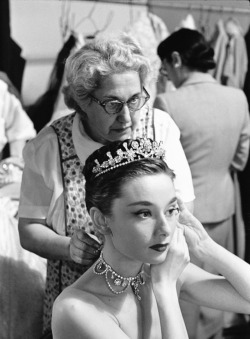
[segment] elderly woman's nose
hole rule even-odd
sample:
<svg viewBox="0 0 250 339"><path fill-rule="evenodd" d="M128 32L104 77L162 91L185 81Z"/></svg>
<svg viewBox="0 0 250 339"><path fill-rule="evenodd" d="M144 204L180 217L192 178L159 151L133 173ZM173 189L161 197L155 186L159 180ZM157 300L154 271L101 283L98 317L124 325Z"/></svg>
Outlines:
<svg viewBox="0 0 250 339"><path fill-rule="evenodd" d="M131 120L131 113L127 105L125 104L120 112L119 111L118 117L118 121L121 122L130 122Z"/></svg>

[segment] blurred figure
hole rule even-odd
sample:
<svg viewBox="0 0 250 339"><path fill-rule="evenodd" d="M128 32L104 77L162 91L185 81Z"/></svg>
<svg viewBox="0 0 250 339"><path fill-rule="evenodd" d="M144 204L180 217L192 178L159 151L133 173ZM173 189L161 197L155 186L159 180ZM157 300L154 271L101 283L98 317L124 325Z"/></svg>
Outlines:
<svg viewBox="0 0 250 339"><path fill-rule="evenodd" d="M0 79L0 155L0 178L1 196L9 195L10 189L14 192L15 190L15 198L18 200L23 166L22 153L24 147L27 141L35 137L36 133L32 122L22 107L21 101L10 91L8 82L4 81L2 76ZM6 184L11 184L14 183L17 185L11 186L5 187Z"/></svg>
<svg viewBox="0 0 250 339"><path fill-rule="evenodd" d="M17 221L17 215L23 166L22 150L27 141L35 137L36 133L32 122L22 107L21 102L11 89L9 82L0 79L0 150L2 154L0 165L0 238L0 275L1 279L0 292L0 335L2 339L36 339L40 338L42 331L41 320L46 270L46 264L45 260L23 249L20 244ZM3 151L8 149L8 153Z"/></svg>
<svg viewBox="0 0 250 339"><path fill-rule="evenodd" d="M214 53L203 37L198 31L187 29L179 29L158 45L158 53L162 62L161 72L167 76L176 87L175 91L159 94L155 101L154 106L168 112L181 130L181 142L191 170L196 198L194 206L194 214L203 224L210 236L218 243L233 252L232 233L233 217L235 213L235 194L233 174L243 170L248 158L250 131L248 105L245 95L241 90L220 85L208 72L216 66L213 57ZM223 323L223 314L213 310L202 309L202 313L189 304L187 308L183 308L190 338L221 338ZM197 319L201 315L203 334L197 334ZM212 273L216 273L213 269L194 260L194 262ZM244 248L244 237L241 246ZM240 232L244 234L244 226Z"/></svg>
<svg viewBox="0 0 250 339"><path fill-rule="evenodd" d="M7 83L0 79L0 153L8 142L9 143L10 153L10 157L17 157L22 158L22 151L26 141L36 136L36 132L32 122L26 113L23 109L21 103L16 96L9 92Z"/></svg>

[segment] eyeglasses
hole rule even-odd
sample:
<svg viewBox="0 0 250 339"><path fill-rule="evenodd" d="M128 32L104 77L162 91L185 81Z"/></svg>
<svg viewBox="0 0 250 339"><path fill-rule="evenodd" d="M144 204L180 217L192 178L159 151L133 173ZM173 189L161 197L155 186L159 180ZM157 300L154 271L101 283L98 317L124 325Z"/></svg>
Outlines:
<svg viewBox="0 0 250 339"><path fill-rule="evenodd" d="M168 72L167 72L166 68L162 67L159 69L160 74L167 77L168 76Z"/></svg>
<svg viewBox="0 0 250 339"><path fill-rule="evenodd" d="M129 99L127 102L116 99L115 100L111 100L99 101L98 99L91 95L90 96L93 100L101 106L102 106L106 113L110 115L114 115L120 113L124 106L126 104L128 108L131 113L132 113L141 109L150 98L149 94L143 86L143 91L145 92L146 96L140 95L136 95Z"/></svg>

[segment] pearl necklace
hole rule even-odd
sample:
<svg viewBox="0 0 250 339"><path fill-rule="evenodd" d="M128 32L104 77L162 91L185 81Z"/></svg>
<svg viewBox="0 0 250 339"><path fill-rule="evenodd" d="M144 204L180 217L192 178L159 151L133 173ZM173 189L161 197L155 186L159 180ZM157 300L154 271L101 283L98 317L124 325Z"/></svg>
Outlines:
<svg viewBox="0 0 250 339"><path fill-rule="evenodd" d="M93 267L93 272L98 275L105 275L105 280L107 285L111 292L117 295L123 293L131 286L133 292L139 301L141 300L141 296L139 294L139 286L145 284L145 278L143 269L134 277L124 277L115 272L110 265L107 264L103 257L103 253L101 251L100 257L96 263ZM117 291L113 288L112 284L118 287L122 287L122 289Z"/></svg>

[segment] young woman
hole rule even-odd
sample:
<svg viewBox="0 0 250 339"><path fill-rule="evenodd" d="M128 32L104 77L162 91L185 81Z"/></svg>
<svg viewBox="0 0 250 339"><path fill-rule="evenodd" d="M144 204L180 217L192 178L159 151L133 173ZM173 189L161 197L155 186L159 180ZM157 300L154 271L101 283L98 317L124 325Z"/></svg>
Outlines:
<svg viewBox="0 0 250 339"><path fill-rule="evenodd" d="M114 142L95 151L86 161L84 172L86 183L86 205L95 227L103 238L103 245L100 257L97 262L72 285L63 291L54 304L52 320L53 338L124 339L188 338L178 301L179 297L185 300L204 305L208 307L245 313L250 313L250 266L246 263L226 250L211 239L201 224L187 209L181 200L177 198L173 183L174 175L163 160L164 151L159 144L149 139L129 139L124 141ZM201 260L213 266L220 272L221 276L213 275L189 263L188 247L190 252Z"/></svg>

